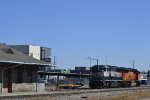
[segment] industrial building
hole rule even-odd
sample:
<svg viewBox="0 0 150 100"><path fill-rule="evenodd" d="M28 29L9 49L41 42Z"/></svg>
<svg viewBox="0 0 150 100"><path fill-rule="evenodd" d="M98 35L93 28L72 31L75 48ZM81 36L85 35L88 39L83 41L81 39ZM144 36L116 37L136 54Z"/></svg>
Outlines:
<svg viewBox="0 0 150 100"><path fill-rule="evenodd" d="M90 72L91 68L92 67L88 67L78 66L77 68L76 66L74 70L70 70L70 73L74 73L83 74L90 74L91 70Z"/></svg>
<svg viewBox="0 0 150 100"><path fill-rule="evenodd" d="M7 45L10 47L27 55L36 59L41 60L46 62L51 63L51 48L44 47L35 45ZM51 70L52 66L51 64L51 66L47 66L39 70L45 71L47 71Z"/></svg>
<svg viewBox="0 0 150 100"><path fill-rule="evenodd" d="M147 85L147 79L148 81L147 77L147 74L145 73L140 73L140 79L141 85Z"/></svg>
<svg viewBox="0 0 150 100"><path fill-rule="evenodd" d="M48 62L52 63L51 62L51 48L44 47L33 45L7 45L10 47L25 54L30 56L36 59L41 60Z"/></svg>

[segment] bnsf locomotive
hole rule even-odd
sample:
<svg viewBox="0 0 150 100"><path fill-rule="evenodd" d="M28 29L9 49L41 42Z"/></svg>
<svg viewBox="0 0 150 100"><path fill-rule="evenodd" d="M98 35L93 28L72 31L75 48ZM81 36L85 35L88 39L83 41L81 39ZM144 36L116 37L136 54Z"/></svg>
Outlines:
<svg viewBox="0 0 150 100"><path fill-rule="evenodd" d="M91 77L89 83L90 88L94 89L101 88L119 87L125 87L136 86L140 86L140 82L139 80L140 76L140 72L138 70L130 68L121 67L106 65L96 65L91 68Z"/></svg>

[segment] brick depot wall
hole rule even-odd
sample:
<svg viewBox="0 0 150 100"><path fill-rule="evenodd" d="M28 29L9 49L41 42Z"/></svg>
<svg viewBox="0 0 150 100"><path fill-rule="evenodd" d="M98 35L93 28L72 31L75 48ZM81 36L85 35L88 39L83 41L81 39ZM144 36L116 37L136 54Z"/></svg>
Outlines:
<svg viewBox="0 0 150 100"><path fill-rule="evenodd" d="M45 92L45 83L19 83L21 84L17 83L18 84L14 83L12 85L12 90L13 94L15 92Z"/></svg>
<svg viewBox="0 0 150 100"><path fill-rule="evenodd" d="M13 83L12 86L12 90L13 94L15 92L36 92L36 83Z"/></svg>
<svg viewBox="0 0 150 100"><path fill-rule="evenodd" d="M35 83L36 81L36 76L37 72L36 67L31 66L25 67L27 66L21 66L20 68L18 67L12 69L12 82L15 83L19 83L18 80L18 72L20 71L22 75L22 79L20 80L22 84L23 83Z"/></svg>
<svg viewBox="0 0 150 100"><path fill-rule="evenodd" d="M2 83L0 83L0 95L2 93L1 88L2 90Z"/></svg>

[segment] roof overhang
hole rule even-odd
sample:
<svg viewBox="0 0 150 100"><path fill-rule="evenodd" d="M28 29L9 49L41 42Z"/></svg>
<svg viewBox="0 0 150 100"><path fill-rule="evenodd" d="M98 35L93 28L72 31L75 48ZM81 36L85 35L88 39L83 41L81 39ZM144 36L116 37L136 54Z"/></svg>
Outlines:
<svg viewBox="0 0 150 100"><path fill-rule="evenodd" d="M10 63L15 64L28 65L33 65L46 66L51 66L53 64L47 64L35 63L30 63L20 62L12 61L8 61L0 60L0 63Z"/></svg>

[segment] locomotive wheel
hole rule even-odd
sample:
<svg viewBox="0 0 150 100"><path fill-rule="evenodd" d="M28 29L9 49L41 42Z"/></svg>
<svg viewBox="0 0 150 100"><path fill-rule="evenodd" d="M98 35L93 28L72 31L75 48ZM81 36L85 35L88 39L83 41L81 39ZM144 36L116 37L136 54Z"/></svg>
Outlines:
<svg viewBox="0 0 150 100"><path fill-rule="evenodd" d="M91 81L89 84L90 88L93 89L99 89L106 88L106 84L107 85L104 81L98 81L94 82L96 81Z"/></svg>
<svg viewBox="0 0 150 100"><path fill-rule="evenodd" d="M108 82L105 83L105 88L109 88L110 87L110 83Z"/></svg>
<svg viewBox="0 0 150 100"><path fill-rule="evenodd" d="M117 87L120 88L122 87L122 82L118 82L118 83Z"/></svg>
<svg viewBox="0 0 150 100"><path fill-rule="evenodd" d="M92 81L91 83L90 81L89 86L91 89L95 89L95 85Z"/></svg>
<svg viewBox="0 0 150 100"><path fill-rule="evenodd" d="M137 81L136 84L137 87L141 85L139 81Z"/></svg>

